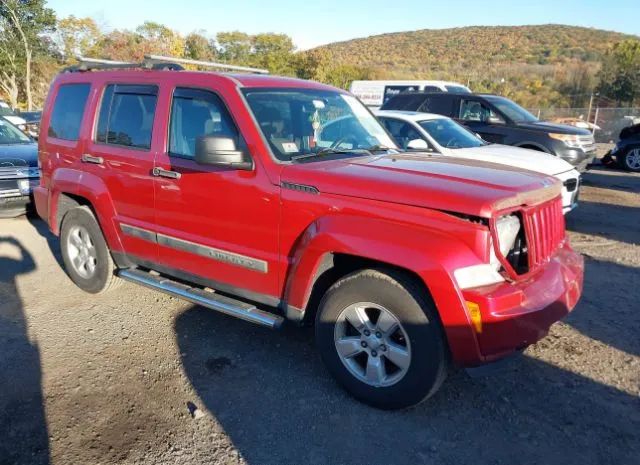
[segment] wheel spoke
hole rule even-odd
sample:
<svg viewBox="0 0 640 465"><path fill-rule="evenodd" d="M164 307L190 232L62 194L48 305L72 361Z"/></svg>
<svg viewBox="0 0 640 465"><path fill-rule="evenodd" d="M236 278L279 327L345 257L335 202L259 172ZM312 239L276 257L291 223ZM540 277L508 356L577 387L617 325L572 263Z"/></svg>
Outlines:
<svg viewBox="0 0 640 465"><path fill-rule="evenodd" d="M75 267L77 271L82 271L86 262L86 257L85 259L82 255L78 255L72 259Z"/></svg>
<svg viewBox="0 0 640 465"><path fill-rule="evenodd" d="M397 329L398 325L397 321L391 314L386 311L380 311L378 319L376 323L376 328L388 336L390 336Z"/></svg>
<svg viewBox="0 0 640 465"><path fill-rule="evenodd" d="M93 273L96 267L96 263L94 259L90 258L86 261L86 267L87 271L91 274Z"/></svg>
<svg viewBox="0 0 640 465"><path fill-rule="evenodd" d="M343 338L336 341L336 348L339 354L344 358L350 358L362 352L363 350L359 337L346 337L348 338Z"/></svg>
<svg viewBox="0 0 640 465"><path fill-rule="evenodd" d="M368 316L365 311L364 307L353 307L346 313L345 317L348 322L357 330L361 333L366 329L372 327L371 322Z"/></svg>
<svg viewBox="0 0 640 465"><path fill-rule="evenodd" d="M410 356L409 351L405 348L401 346L394 343L386 343L387 350L384 352L384 356L392 363L401 369L407 369L410 364Z"/></svg>
<svg viewBox="0 0 640 465"><path fill-rule="evenodd" d="M80 238L78 233L74 234L73 234L70 236L71 244L79 250L83 243L81 238Z"/></svg>
<svg viewBox="0 0 640 465"><path fill-rule="evenodd" d="M376 385L380 385L383 381L386 376L386 372L383 361L381 357L377 357L369 356L366 367L365 376L366 380L371 384Z"/></svg>

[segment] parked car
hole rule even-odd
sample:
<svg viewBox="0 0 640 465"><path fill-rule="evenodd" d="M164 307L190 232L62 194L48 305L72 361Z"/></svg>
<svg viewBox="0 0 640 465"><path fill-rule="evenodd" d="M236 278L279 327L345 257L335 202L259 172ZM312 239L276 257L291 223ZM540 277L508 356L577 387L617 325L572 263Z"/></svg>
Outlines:
<svg viewBox="0 0 640 465"><path fill-rule="evenodd" d="M28 206L31 202L31 190L39 181L40 171L37 164L38 160L37 144L30 138L8 121L0 118L0 217L14 217L25 213Z"/></svg>
<svg viewBox="0 0 640 465"><path fill-rule="evenodd" d="M25 121L24 118L20 117L9 104L4 101L0 100L0 117L8 121L20 129L23 133L26 129Z"/></svg>
<svg viewBox="0 0 640 465"><path fill-rule="evenodd" d="M619 139L613 149L611 150L610 155L616 158L616 161L621 168L635 172L640 172L640 124L636 124L625 128L620 132Z"/></svg>
<svg viewBox="0 0 640 465"><path fill-rule="evenodd" d="M25 120L25 131L27 134L37 140L39 133L39 128L42 112L43 111L31 111L29 112L21 112L19 116Z"/></svg>
<svg viewBox="0 0 640 465"><path fill-rule="evenodd" d="M435 113L453 118L489 142L515 146L550 153L568 162L581 172L585 171L596 155L596 146L593 135L587 130L570 126L541 121L511 100L501 96L484 94L420 93L399 95L389 100L381 109L386 110L399 110Z"/></svg>
<svg viewBox="0 0 640 465"><path fill-rule="evenodd" d="M562 195L563 203L563 211L567 213L577 206L580 180L580 174L575 168L565 161L547 153L498 144L491 144L448 117L426 113L386 110L380 110L374 113L394 138L397 144L405 150L427 151L453 157L496 163L538 172L556 177L563 185Z"/></svg>
<svg viewBox="0 0 640 465"><path fill-rule="evenodd" d="M350 92L357 97L366 105L374 109L378 109L391 98L402 93L419 92L444 92L467 93L471 92L469 88L459 83L447 81L429 80L357 80L352 82L350 88Z"/></svg>
<svg viewBox="0 0 640 465"><path fill-rule="evenodd" d="M329 371L356 399L381 408L409 407L434 393L445 379L450 363L469 367L501 358L544 337L550 326L574 309L583 288L583 260L566 241L560 182L538 173L464 160L402 153L387 132L361 102L347 92L315 82L272 76L186 71L168 63L163 71L146 69L161 58L148 57L144 69L103 70L97 65L72 68L54 78L44 109L39 147L43 176L35 195L38 212L60 239L62 259L69 278L88 293L102 292L125 279L273 329L285 322L315 325L316 346Z"/></svg>

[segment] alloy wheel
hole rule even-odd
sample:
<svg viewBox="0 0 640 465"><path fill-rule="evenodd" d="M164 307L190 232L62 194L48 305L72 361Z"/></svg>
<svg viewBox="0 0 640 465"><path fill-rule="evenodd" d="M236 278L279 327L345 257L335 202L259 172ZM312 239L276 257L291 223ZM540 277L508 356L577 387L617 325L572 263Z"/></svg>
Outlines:
<svg viewBox="0 0 640 465"><path fill-rule="evenodd" d="M353 376L370 386L383 387L394 385L402 379L407 372L411 364L411 349L409 339L405 330L400 322L389 310L382 306L371 302L359 302L346 307L340 314L335 325L334 336L335 348L341 361Z"/></svg>

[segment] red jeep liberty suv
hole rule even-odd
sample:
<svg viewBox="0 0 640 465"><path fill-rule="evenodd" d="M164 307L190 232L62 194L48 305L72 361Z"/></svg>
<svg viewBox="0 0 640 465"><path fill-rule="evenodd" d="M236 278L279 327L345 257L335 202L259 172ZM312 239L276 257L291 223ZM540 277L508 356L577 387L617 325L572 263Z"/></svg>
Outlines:
<svg viewBox="0 0 640 465"><path fill-rule="evenodd" d="M444 380L449 365L472 366L492 361L544 338L550 326L573 310L582 290L583 260L567 243L558 181L536 173L422 153L402 153L371 113L350 93L314 82L255 74L188 71L152 57L140 64L82 65L62 72L53 82L44 108L39 143L42 179L35 191L36 209L59 239L66 271L80 289L99 294L125 279L273 329L285 321L314 324L318 351L331 374L357 399L380 408L403 408L417 403L433 394Z"/></svg>

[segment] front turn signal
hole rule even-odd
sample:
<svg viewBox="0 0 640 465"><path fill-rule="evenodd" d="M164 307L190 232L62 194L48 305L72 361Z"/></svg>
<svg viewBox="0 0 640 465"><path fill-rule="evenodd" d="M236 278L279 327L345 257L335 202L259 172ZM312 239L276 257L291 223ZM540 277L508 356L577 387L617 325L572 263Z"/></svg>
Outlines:
<svg viewBox="0 0 640 465"><path fill-rule="evenodd" d="M471 321L475 331L478 333L482 333L482 321L480 309L479 305L476 302L466 301L466 305L468 313L471 319Z"/></svg>

